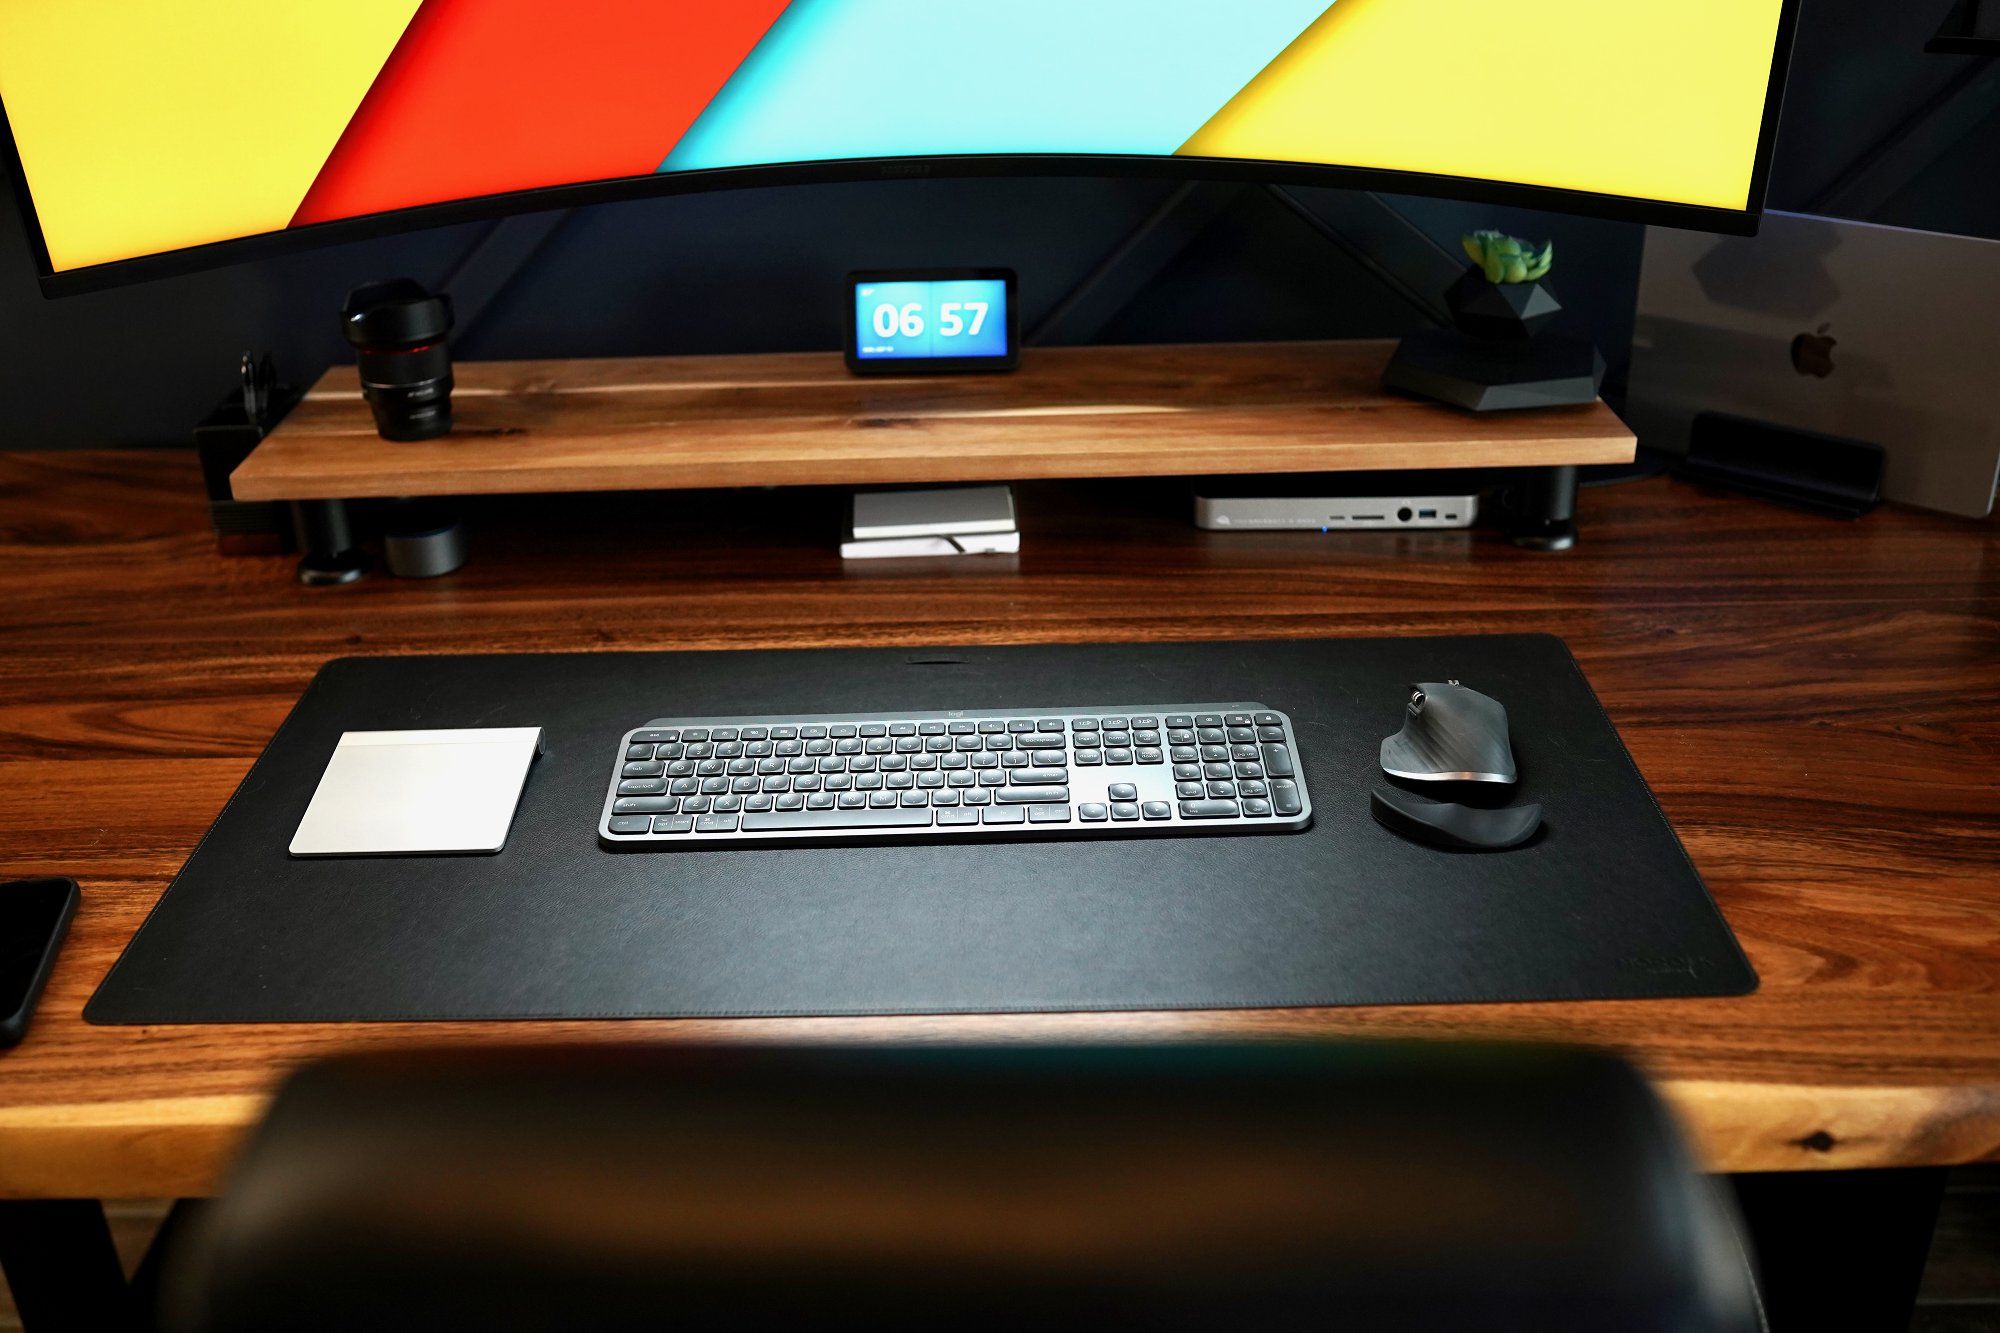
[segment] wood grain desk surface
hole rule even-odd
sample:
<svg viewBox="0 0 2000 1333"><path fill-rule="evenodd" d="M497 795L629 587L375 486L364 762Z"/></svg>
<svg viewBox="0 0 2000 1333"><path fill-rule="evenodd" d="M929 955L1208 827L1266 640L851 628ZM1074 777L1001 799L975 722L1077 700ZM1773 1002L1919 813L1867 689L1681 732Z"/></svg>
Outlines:
<svg viewBox="0 0 2000 1333"><path fill-rule="evenodd" d="M377 577L348 589L302 590L286 559L215 556L192 455L166 451L0 456L0 877L74 874L84 903L26 1043L0 1055L0 1195L149 1196L206 1192L281 1073L306 1057L388 1042L1463 1035L1592 1041L1630 1052L1662 1083L1712 1168L1740 1170L1944 1163L2000 1158L2000 526L1888 508L1850 525L1658 479L1584 492L1581 545L1564 556L1519 552L1493 536L1203 534L1187 524L1185 497L1163 482L1023 486L1024 552L1016 559L843 567L831 550L838 506L829 492L489 501L475 516L471 564L431 583ZM663 649L1551 631L1568 639L1764 981L1744 999L1190 1013L576 1023L99 1028L81 1022L82 1005L321 662L348 653Z"/></svg>

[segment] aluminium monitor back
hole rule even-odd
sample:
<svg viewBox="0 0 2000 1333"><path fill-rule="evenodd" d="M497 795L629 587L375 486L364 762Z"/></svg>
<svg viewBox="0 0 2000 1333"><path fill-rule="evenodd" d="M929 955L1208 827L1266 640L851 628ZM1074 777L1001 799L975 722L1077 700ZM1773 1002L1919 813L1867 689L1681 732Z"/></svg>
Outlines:
<svg viewBox="0 0 2000 1333"><path fill-rule="evenodd" d="M1991 513L2000 476L2000 412L1995 409L1994 369L2000 360L2000 242L1771 211L1754 238L1724 238L1661 228L1648 229L1625 417L1645 445L1683 453L1696 415L1711 411L1879 445L1886 454L1883 495L1890 500L1977 518Z"/></svg>

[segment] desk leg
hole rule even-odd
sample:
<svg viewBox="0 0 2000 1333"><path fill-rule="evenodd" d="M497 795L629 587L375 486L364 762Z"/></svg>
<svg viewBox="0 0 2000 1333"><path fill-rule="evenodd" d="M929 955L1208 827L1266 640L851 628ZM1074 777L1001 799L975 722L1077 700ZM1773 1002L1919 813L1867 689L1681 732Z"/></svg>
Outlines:
<svg viewBox="0 0 2000 1333"><path fill-rule="evenodd" d="M367 556L355 545L345 500L292 501L292 510L298 545L302 553L297 568L298 581L308 586L331 586L349 583L361 578L367 568Z"/></svg>
<svg viewBox="0 0 2000 1333"><path fill-rule="evenodd" d="M1574 464L1523 470L1508 481L1502 496L1508 534L1515 546L1546 551L1564 551L1575 545L1577 532L1574 520L1578 480Z"/></svg>
<svg viewBox="0 0 2000 1333"><path fill-rule="evenodd" d="M132 1302L104 1212L97 1200L0 1200L0 1263L18 1311L24 1333L78 1329L122 1330L133 1326Z"/></svg>
<svg viewBox="0 0 2000 1333"><path fill-rule="evenodd" d="M1772 1333L1820 1329L1905 1330L1911 1320L1945 1186L1946 1168L1782 1172L1732 1176L1759 1270Z"/></svg>

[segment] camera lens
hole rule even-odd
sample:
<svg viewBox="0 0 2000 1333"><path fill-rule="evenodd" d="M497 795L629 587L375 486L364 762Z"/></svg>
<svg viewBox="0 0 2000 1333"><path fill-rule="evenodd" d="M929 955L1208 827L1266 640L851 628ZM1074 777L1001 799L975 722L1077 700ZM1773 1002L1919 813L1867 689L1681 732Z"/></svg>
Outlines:
<svg viewBox="0 0 2000 1333"><path fill-rule="evenodd" d="M372 409L379 434L388 440L421 441L448 433L452 424L450 398L453 382L447 339L454 319L449 296L429 294L422 285L408 278L361 285L348 294L342 317L344 335L355 349L363 392Z"/></svg>

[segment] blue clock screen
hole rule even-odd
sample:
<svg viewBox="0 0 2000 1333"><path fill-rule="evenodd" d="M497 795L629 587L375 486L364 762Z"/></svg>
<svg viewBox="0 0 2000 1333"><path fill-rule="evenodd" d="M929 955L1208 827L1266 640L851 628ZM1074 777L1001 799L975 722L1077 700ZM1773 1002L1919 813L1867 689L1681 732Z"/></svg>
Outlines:
<svg viewBox="0 0 2000 1333"><path fill-rule="evenodd" d="M1009 354L1005 280L981 278L928 281L864 282L855 285L856 357L865 360L979 357L1003 357Z"/></svg>

